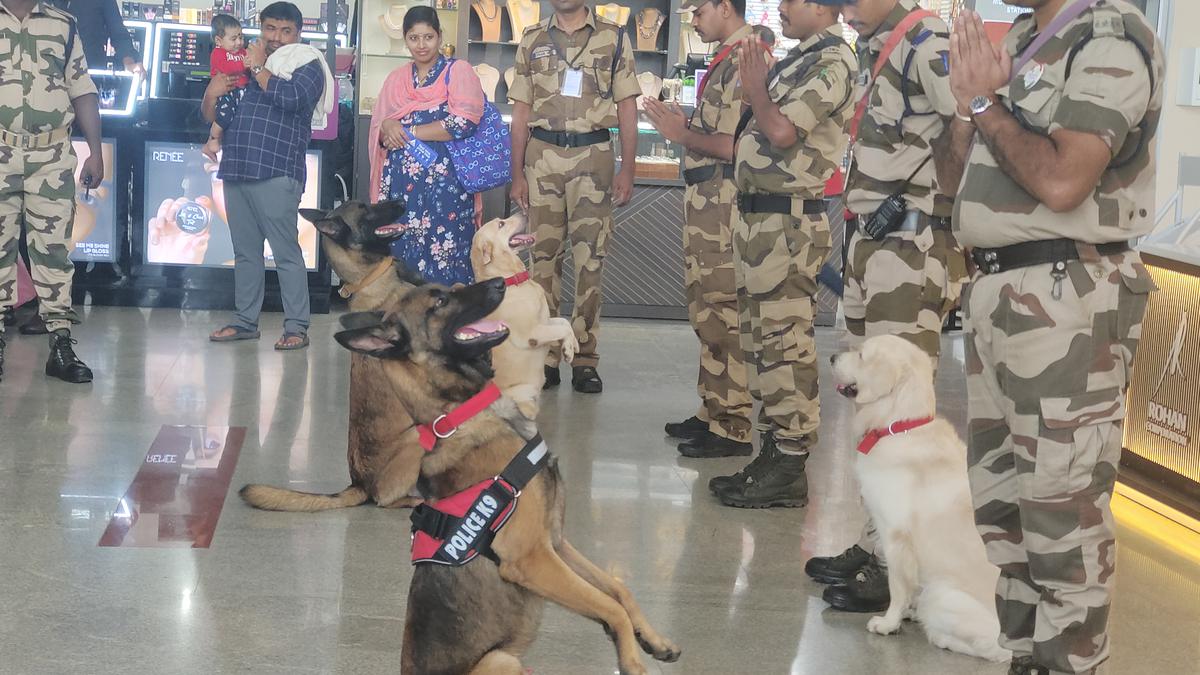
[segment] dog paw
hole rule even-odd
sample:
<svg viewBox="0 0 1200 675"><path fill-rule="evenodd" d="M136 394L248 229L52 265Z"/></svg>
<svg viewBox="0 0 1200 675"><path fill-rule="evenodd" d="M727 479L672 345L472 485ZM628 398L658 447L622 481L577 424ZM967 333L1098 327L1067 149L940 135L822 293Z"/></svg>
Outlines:
<svg viewBox="0 0 1200 675"><path fill-rule="evenodd" d="M868 631L880 635L889 635L898 632L900 627L900 622L891 620L884 616L877 616L871 618L868 622L867 627Z"/></svg>
<svg viewBox="0 0 1200 675"><path fill-rule="evenodd" d="M648 672L645 666L641 662L635 662L628 664L619 665L619 675L648 675Z"/></svg>
<svg viewBox="0 0 1200 675"><path fill-rule="evenodd" d="M658 644L655 644L643 636L641 632L635 632L635 636L643 651L650 655L655 659L659 661L671 663L677 661L681 654L681 650L673 643L663 638L659 637L657 639Z"/></svg>

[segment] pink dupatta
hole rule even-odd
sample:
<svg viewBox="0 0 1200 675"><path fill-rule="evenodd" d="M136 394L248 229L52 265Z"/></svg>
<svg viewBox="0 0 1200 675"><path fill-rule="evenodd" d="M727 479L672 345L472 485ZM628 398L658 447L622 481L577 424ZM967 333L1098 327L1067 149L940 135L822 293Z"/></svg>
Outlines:
<svg viewBox="0 0 1200 675"><path fill-rule="evenodd" d="M465 118L475 123L479 122L483 113L485 97L479 80L473 68L466 61L455 60L447 66L450 70L448 87L444 70L433 83L423 87L413 87L413 70L415 65L411 63L401 66L390 73L381 90L374 109L369 133L370 163L370 201L374 203L379 201L383 165L388 151L380 145L380 131L383 120L398 120L415 111L432 110L447 101L450 114ZM481 217L479 210L480 198L476 195L477 219Z"/></svg>

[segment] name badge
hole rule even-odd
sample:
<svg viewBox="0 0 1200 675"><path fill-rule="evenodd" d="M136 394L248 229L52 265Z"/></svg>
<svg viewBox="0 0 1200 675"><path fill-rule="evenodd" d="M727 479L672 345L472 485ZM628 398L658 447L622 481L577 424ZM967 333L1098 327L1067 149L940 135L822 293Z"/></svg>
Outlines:
<svg viewBox="0 0 1200 675"><path fill-rule="evenodd" d="M555 50L553 46L549 45L542 45L533 49L530 56L530 60L535 60L548 57L555 54Z"/></svg>
<svg viewBox="0 0 1200 675"><path fill-rule="evenodd" d="M582 89L582 71L579 69L572 68L566 70L563 82L561 93L563 96L575 98L581 97Z"/></svg>

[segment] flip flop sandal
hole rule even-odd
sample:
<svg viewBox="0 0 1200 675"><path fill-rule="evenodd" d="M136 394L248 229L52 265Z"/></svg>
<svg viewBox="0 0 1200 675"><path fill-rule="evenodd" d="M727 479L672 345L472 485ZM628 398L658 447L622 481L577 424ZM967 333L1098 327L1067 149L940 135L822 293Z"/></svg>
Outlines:
<svg viewBox="0 0 1200 675"><path fill-rule="evenodd" d="M287 351L304 349L309 346L310 340L307 334L299 333L287 333L285 332L274 346L274 349L278 351ZM287 341L291 338L300 338L300 342L290 343Z"/></svg>
<svg viewBox="0 0 1200 675"><path fill-rule="evenodd" d="M210 335L209 339L213 342L229 342L247 340L255 340L261 338L261 333L256 329L251 329L240 326L232 325L227 325ZM227 330L234 330L232 334L219 336L215 333L220 333Z"/></svg>

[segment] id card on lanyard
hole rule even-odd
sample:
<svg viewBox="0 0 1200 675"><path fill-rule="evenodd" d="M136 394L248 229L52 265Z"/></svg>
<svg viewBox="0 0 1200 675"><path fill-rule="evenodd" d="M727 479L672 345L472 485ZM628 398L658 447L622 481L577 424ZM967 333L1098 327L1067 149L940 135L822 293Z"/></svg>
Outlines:
<svg viewBox="0 0 1200 675"><path fill-rule="evenodd" d="M593 30L572 59L568 60L564 50L556 38L552 34L550 37L555 49L559 56L560 60L566 63L566 69L563 76L560 94L565 97L578 98L582 97L583 70L575 65L579 58L586 50L594 33Z"/></svg>

